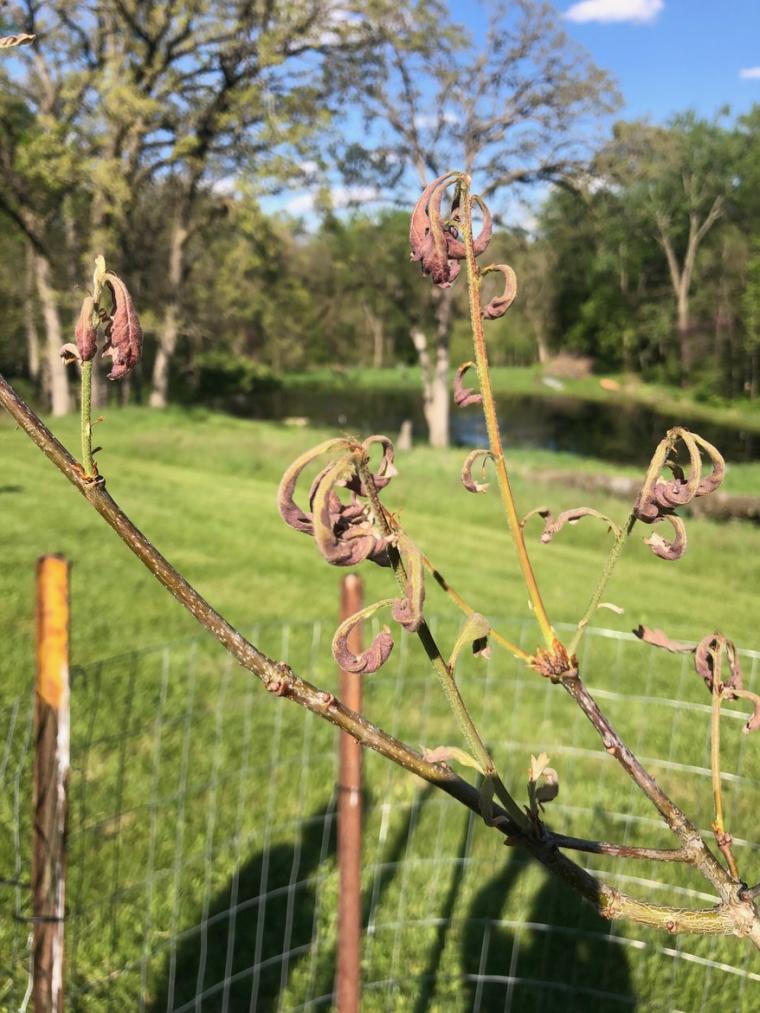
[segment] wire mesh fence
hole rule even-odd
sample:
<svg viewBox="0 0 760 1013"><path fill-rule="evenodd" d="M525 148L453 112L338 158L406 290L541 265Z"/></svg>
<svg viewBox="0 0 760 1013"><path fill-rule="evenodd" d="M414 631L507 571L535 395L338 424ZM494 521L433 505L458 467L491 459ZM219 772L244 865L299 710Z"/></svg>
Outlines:
<svg viewBox="0 0 760 1013"><path fill-rule="evenodd" d="M72 673L71 758L66 935L68 1008L75 1010L325 1010L333 1004L337 898L335 817L336 731L313 714L269 697L214 644L200 638L112 658ZM603 919L470 814L371 753L365 759L363 871L363 1009L370 1010L753 1010L760 1007L760 959L748 944L738 939L675 937ZM560 794L546 818L558 832L656 846L672 844L656 814L607 754L565 693L495 652L491 661L468 660L460 684L509 784L525 783L530 753L548 752L560 778ZM709 697L685 659L650 650L627 635L595 629L585 641L583 666L588 682L629 744L706 832L710 824ZM0 719L0 1009L24 1009L29 984L32 692L3 702ZM401 639L388 665L365 683L365 714L412 745L452 744L458 738L445 701L411 638ZM754 882L760 879L756 816L760 773L757 743L740 733L743 714L729 706L723 741L724 802L740 871ZM701 906L714 900L706 884L684 867L583 855L580 860L604 879L651 901ZM251 631L255 642L329 690L338 683L329 651L332 623L265 624ZM745 683L757 691L759 654L744 651ZM513 635L530 643L531 624L510 623ZM438 630L445 641L456 629L441 621Z"/></svg>

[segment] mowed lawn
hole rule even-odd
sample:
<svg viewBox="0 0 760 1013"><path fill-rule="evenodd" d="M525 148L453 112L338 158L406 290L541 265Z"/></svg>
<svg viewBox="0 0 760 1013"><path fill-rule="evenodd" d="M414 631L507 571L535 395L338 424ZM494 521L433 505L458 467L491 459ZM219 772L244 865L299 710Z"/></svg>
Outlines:
<svg viewBox="0 0 760 1013"><path fill-rule="evenodd" d="M0 431L2 533L0 702L7 728L15 702L33 685L34 561L43 552L64 552L72 562L73 731L70 975L74 1009L136 1008L137 996L155 1009L176 1008L206 990L204 1009L248 1009L255 990L262 1008L293 1008L331 990L337 885L332 828L335 734L329 726L267 696L209 641L193 642L196 626L22 433L3 420ZM668 940L632 926L608 926L501 845L497 835L379 759L367 758L366 909L372 928L365 951L366 1009L503 1009L509 999L518 1010L617 1009L678 1009L757 1008L760 961L740 940ZM212 413L109 408L96 431L100 466L112 494L163 552L228 619L325 688L337 687L328 647L337 613L339 571L324 564L309 539L283 526L273 501L284 466L308 446L333 434L244 421ZM496 647L488 664L468 659L461 678L468 699L518 797L530 754L546 749L560 774L561 794L548 819L561 832L664 845L670 842L650 806L633 792L561 689L542 682ZM744 648L757 648L760 530L745 524L688 520L689 549L677 564L654 558L636 531L605 597L624 612L600 611L596 624L627 632L642 622L689 640L719 628ZM495 492L472 497L458 481L463 452L419 448L398 457L399 474L382 499L458 591L527 649L537 642ZM583 659L588 681L658 777L704 828L711 823L706 692L685 663L630 641L590 638ZM367 715L415 745L459 744L456 728L415 641L399 630L389 668L366 682ZM609 537L596 521L566 529L547 547L534 520L528 541L553 623L573 623L582 612L605 556ZM760 879L756 826L760 744L741 736L736 712L725 721L726 803L742 872L753 883ZM1 877L13 879L17 850L13 827L17 805L22 839L28 830L22 706L13 733L0 726L6 745L0 836ZM592 866L648 900L709 904L708 886L684 869L595 861ZM531 469L598 466L546 453L514 455L514 489L522 512L544 504L557 511L580 503L578 491L532 482ZM0 1006L12 1008L23 996L23 931L12 928L13 958L0 961ZM429 585L426 606L447 649L456 635L458 616L440 590ZM760 495L760 466L729 464L727 489ZM389 572L365 565L366 601L395 594ZM78 424L74 418L55 423L55 433L77 454ZM590 504L622 521L627 504L597 496ZM0 887L4 916L18 910L18 895ZM228 912L246 895L232 943Z"/></svg>

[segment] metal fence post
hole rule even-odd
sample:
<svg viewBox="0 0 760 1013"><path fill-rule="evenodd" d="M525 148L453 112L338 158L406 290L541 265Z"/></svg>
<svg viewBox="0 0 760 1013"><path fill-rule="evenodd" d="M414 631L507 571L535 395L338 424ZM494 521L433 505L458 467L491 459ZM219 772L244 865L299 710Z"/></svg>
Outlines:
<svg viewBox="0 0 760 1013"><path fill-rule="evenodd" d="M340 766L338 792L338 847L339 893L336 994L338 1013L358 1013L361 993L361 824L362 752L359 743L342 730L339 734ZM362 608L363 590L361 578L354 574L349 574L341 581L341 622ZM362 705L362 684L360 675L341 671L340 698L347 707L360 712ZM355 626L348 637L349 649L355 654L360 654L362 641L361 626Z"/></svg>
<svg viewBox="0 0 760 1013"><path fill-rule="evenodd" d="M37 567L37 649L34 776L34 814L32 872L33 904L33 1001L35 1013L62 1013L64 1006L64 978L65 843L69 762L69 563L58 554L40 557Z"/></svg>

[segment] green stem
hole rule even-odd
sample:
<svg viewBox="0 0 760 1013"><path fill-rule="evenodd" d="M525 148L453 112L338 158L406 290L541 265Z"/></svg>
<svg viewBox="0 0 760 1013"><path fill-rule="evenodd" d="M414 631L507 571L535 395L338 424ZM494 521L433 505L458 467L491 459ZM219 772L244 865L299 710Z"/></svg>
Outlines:
<svg viewBox="0 0 760 1013"><path fill-rule="evenodd" d="M461 205L463 217L462 229L465 249L470 316L476 365L490 450L493 458L503 505L522 573L537 621L548 649L553 652L557 638L546 611L527 550L507 471L493 394L490 381L490 373L481 312L480 287L480 276L473 249L472 226L472 215L469 177L463 176L461 182Z"/></svg>
<svg viewBox="0 0 760 1013"><path fill-rule="evenodd" d="M529 832L530 825L523 810L509 793L498 775L494 762L471 717L452 672L442 654L428 625L423 619L417 631L417 635L438 678L445 696L468 746L479 764L484 775L492 780L496 794L508 814L524 832ZM377 523L385 537L392 540L396 532L389 522L387 514L378 494L367 460L359 453L356 458L358 471L365 488ZM400 554L392 543L388 549L394 576L402 594L406 594L406 573Z"/></svg>
<svg viewBox="0 0 760 1013"><path fill-rule="evenodd" d="M439 570L437 570L430 560L423 553L422 558L423 565L442 589L467 616L473 615L476 611L449 583ZM510 641L490 625L488 635L499 643L516 658L526 662L530 662L530 655L520 647Z"/></svg>
<svg viewBox="0 0 760 1013"><path fill-rule="evenodd" d="M97 476L97 471L92 452L92 422L91 418L92 410L91 396L92 388L92 360L81 363L81 435L82 461L85 477L92 478Z"/></svg>
<svg viewBox="0 0 760 1013"><path fill-rule="evenodd" d="M568 646L568 654L571 659L575 654L586 628L593 617L601 601L603 595L621 555L626 541L632 530L636 520L635 514L631 513L626 523L616 536L598 583L593 592L588 606L583 616L579 621L574 634Z"/></svg>

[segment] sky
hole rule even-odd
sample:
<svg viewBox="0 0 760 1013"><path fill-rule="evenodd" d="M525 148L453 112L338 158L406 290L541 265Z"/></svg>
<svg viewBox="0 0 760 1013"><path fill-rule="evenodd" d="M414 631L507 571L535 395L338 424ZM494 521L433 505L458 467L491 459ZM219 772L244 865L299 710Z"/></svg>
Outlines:
<svg viewBox="0 0 760 1013"><path fill-rule="evenodd" d="M760 0L578 0L553 0L553 6L560 12L566 32L588 50L597 64L616 77L625 102L620 114L626 118L648 117L662 123L675 113L690 108L709 118L727 103L735 115L744 112L755 102L760 102ZM451 10L475 31L486 22L481 5L452 0Z"/></svg>
<svg viewBox="0 0 760 1013"><path fill-rule="evenodd" d="M732 119L760 101L760 0L551 0L568 35L588 51L596 64L613 76L624 102L611 119L645 118L657 123L667 122L674 114L691 109L710 119L728 105ZM476 39L486 29L489 5L481 0L448 0L452 18L465 25ZM530 188L514 201L511 217L528 229L534 220L533 206L545 196L546 186ZM313 219L313 195L305 192L265 202L306 218L307 222ZM351 198L372 201L372 194L363 195L337 184L332 191L336 209Z"/></svg>

